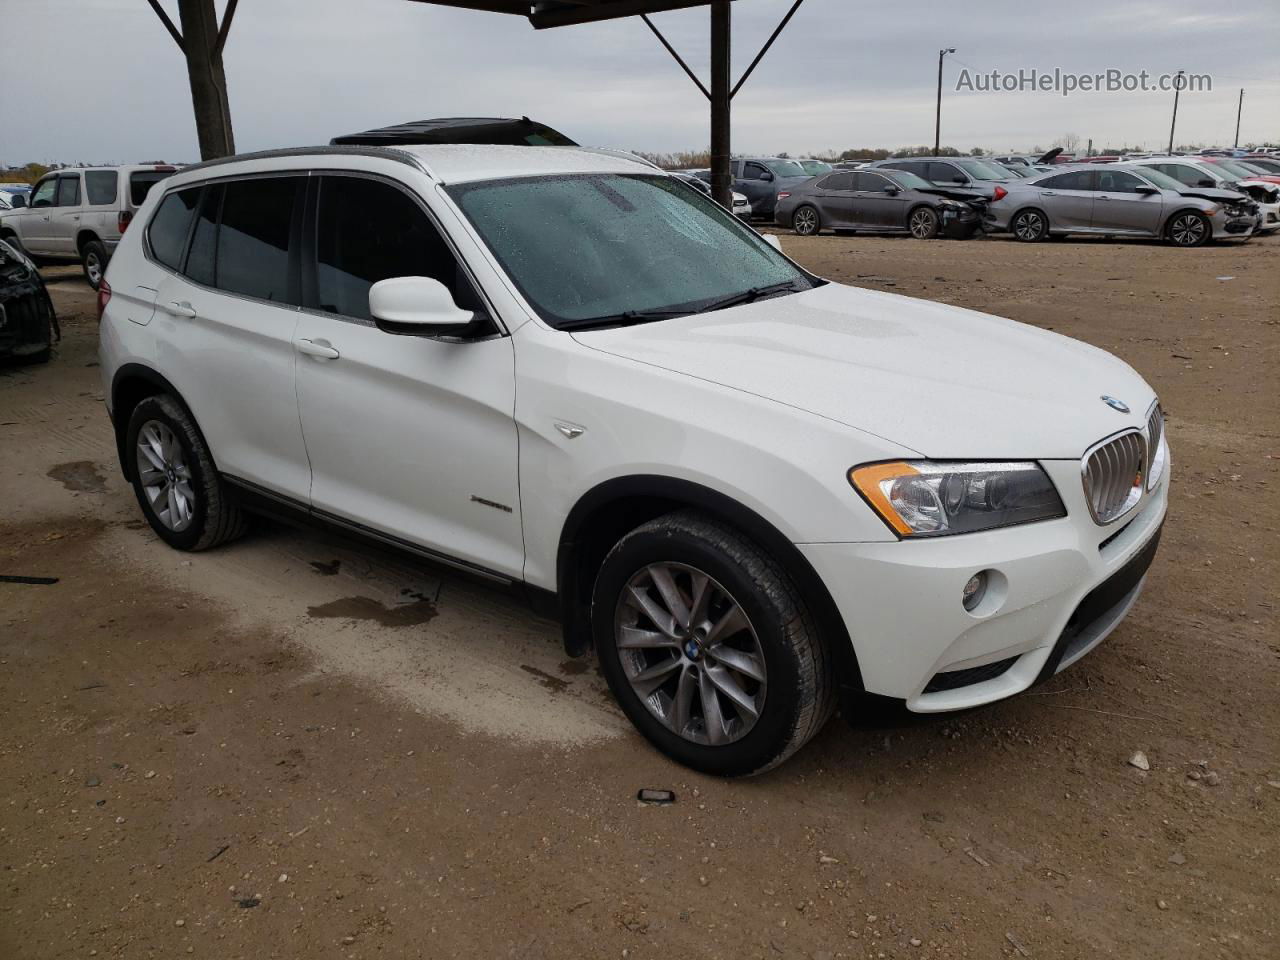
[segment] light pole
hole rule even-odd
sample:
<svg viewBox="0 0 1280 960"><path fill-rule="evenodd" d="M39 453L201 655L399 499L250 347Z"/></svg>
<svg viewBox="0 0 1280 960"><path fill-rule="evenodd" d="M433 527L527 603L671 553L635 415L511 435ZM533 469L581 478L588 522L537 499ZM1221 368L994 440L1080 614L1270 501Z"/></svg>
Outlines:
<svg viewBox="0 0 1280 960"><path fill-rule="evenodd" d="M1173 154L1174 136L1174 132L1176 125L1176 119L1178 104L1179 94L1182 87L1182 80L1185 70L1179 70L1174 80L1175 96L1168 149L1168 154Z"/></svg>
<svg viewBox="0 0 1280 960"><path fill-rule="evenodd" d="M1239 136L1244 88L1241 88L1239 95L1236 130L1235 135L1234 147L1238 149L1239 143Z"/></svg>
<svg viewBox="0 0 1280 960"><path fill-rule="evenodd" d="M938 65L937 99L935 127L935 143L933 153L934 156L938 156L940 147L940 116L942 87L943 65L943 60L946 54L956 52L955 48L947 48L939 50Z"/></svg>

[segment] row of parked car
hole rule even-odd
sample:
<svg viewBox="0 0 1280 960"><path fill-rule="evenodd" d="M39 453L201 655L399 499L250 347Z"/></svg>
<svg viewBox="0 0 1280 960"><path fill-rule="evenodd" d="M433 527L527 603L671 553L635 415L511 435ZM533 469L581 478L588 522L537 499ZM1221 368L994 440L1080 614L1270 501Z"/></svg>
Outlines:
<svg viewBox="0 0 1280 960"><path fill-rule="evenodd" d="M753 203L753 214L806 236L824 231L908 234L921 240L939 237L967 238L979 233L1008 233L1026 243L1076 234L1162 239L1176 246L1196 246L1218 239L1242 239L1280 230L1280 157L1265 155L1237 158L1220 155L1148 156L1100 159L1104 162L1042 163L1027 157L979 158L894 158L810 173L795 161L763 158L735 161L735 189L747 190L750 182L767 184L766 195Z"/></svg>

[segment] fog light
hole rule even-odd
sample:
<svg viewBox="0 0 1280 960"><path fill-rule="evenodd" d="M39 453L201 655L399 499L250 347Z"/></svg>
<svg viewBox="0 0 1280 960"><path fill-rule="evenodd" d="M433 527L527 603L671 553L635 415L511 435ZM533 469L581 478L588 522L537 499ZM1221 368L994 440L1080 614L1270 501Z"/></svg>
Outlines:
<svg viewBox="0 0 1280 960"><path fill-rule="evenodd" d="M987 575L984 570L969 578L962 591L962 605L966 611L972 611L981 601L986 592L987 580Z"/></svg>

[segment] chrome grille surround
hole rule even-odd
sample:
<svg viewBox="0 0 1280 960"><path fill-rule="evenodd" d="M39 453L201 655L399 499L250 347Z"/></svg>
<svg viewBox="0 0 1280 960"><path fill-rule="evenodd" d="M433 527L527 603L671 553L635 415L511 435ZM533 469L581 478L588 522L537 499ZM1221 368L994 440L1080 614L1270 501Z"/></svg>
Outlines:
<svg viewBox="0 0 1280 960"><path fill-rule="evenodd" d="M1165 423L1162 407L1157 399L1152 405L1148 413L1146 434L1147 438L1146 477L1147 490L1152 489L1159 479L1164 467L1164 459L1161 455L1161 445L1163 438Z"/></svg>
<svg viewBox="0 0 1280 960"><path fill-rule="evenodd" d="M1146 439L1139 429L1130 429L1101 441L1087 451L1082 461L1082 478L1086 500L1095 523L1105 525L1115 522L1135 507L1142 497L1148 456Z"/></svg>

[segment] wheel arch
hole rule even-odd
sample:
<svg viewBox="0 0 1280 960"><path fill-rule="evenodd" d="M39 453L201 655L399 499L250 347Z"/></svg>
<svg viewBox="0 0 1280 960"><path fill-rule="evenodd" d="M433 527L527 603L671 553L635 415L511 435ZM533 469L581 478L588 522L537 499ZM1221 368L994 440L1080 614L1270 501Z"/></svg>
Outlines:
<svg viewBox="0 0 1280 960"><path fill-rule="evenodd" d="M591 647L590 600L596 573L605 556L625 533L652 519L677 509L694 508L734 527L769 552L787 571L835 656L840 686L857 694L864 689L854 649L842 616L820 576L791 540L766 519L726 494L692 481L660 475L631 475L607 480L585 493L571 510L563 526L557 556L558 602L566 653L578 657Z"/></svg>
<svg viewBox="0 0 1280 960"><path fill-rule="evenodd" d="M127 441L129 421L136 406L147 397L165 394L173 397L189 415L216 468L216 460L196 416L179 391L168 379L152 368L140 363L125 363L113 374L111 392L111 414L121 471L126 481L133 482L132 458L128 456Z"/></svg>
<svg viewBox="0 0 1280 960"><path fill-rule="evenodd" d="M96 241L101 243L101 239L93 229L83 228L77 232L76 239L76 248L78 253L83 256L84 250L88 243Z"/></svg>
<svg viewBox="0 0 1280 960"><path fill-rule="evenodd" d="M1210 238L1212 235L1212 223L1209 217L1203 210L1191 205L1177 207L1168 214L1161 223L1159 234L1161 238L1166 237L1170 226L1175 218L1186 213L1196 213L1209 222Z"/></svg>

